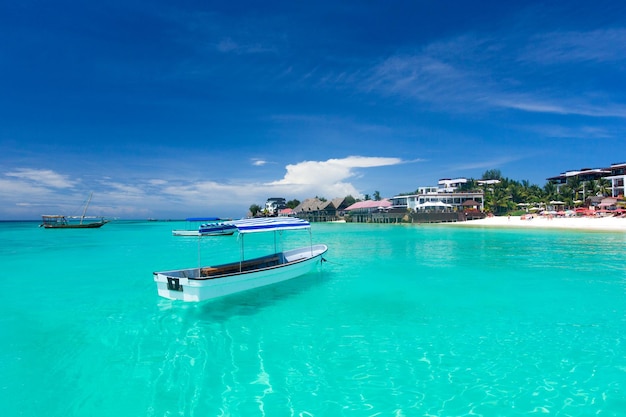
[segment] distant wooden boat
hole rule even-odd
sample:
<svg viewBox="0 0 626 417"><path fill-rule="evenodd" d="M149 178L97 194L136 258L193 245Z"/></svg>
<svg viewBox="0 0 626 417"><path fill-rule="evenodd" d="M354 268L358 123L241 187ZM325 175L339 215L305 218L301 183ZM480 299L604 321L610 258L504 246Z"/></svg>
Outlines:
<svg viewBox="0 0 626 417"><path fill-rule="evenodd" d="M187 268L153 273L153 278L157 286L158 295L166 298L192 302L208 300L292 279L312 271L322 263L324 255L328 249L326 245L321 244L302 247L250 259L245 259L243 252L244 236L249 233L264 232L280 232L284 230L310 230L310 224L304 220L293 218L272 218L268 219L250 219L233 221L239 232L239 238L241 246L241 260L237 262L214 264L202 267Z"/></svg>
<svg viewBox="0 0 626 417"><path fill-rule="evenodd" d="M109 222L102 217L99 218L95 217L86 217L86 212L92 197L92 193L91 193L86 203L81 217L60 215L42 215L42 224L39 226L48 229L72 229L99 228ZM89 219L93 220L86 222L85 219Z"/></svg>

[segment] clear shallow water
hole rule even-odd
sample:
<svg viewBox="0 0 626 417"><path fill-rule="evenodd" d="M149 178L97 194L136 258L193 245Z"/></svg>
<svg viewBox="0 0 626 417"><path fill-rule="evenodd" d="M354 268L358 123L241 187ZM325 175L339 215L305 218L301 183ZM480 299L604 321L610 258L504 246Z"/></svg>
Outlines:
<svg viewBox="0 0 626 417"><path fill-rule="evenodd" d="M626 416L626 235L619 233L525 230L471 229L448 226L313 224L313 241L330 247L322 272L270 287L203 304L185 304L158 298L151 272L198 264L198 239L171 236L171 229L186 227L183 222L115 222L96 230L42 230L34 223L0 223L0 278L4 292L0 312L0 408L5 416L371 416L506 416L547 414L561 416ZM206 262L238 255L235 237L204 239L201 254ZM246 241L246 251L274 245L260 238ZM308 235L294 233L290 237L308 243Z"/></svg>

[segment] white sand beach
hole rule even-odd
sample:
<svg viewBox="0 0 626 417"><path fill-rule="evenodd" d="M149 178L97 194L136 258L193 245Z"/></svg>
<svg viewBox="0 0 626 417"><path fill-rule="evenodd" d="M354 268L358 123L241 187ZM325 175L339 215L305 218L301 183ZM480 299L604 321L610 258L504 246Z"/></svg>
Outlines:
<svg viewBox="0 0 626 417"><path fill-rule="evenodd" d="M483 219L454 223L457 225L472 227L504 227L527 228L543 228L611 231L626 232L626 218L622 217L556 217L550 218L542 216L536 216L531 219L523 219L519 216L502 216L498 217L488 217Z"/></svg>

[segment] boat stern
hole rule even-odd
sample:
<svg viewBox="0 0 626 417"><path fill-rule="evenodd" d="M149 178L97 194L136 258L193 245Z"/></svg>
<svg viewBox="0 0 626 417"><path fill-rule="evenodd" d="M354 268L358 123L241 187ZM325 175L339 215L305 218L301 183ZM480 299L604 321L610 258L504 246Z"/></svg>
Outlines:
<svg viewBox="0 0 626 417"><path fill-rule="evenodd" d="M153 278L157 286L157 291L159 296L172 300L191 301L199 301L198 295L194 293L193 288L189 286L189 282L188 278L172 276L165 273L153 272Z"/></svg>

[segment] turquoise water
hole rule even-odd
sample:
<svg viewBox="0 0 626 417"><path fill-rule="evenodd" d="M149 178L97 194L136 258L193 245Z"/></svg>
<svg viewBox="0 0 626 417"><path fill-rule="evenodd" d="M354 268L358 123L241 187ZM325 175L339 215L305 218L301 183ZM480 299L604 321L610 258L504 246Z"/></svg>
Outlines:
<svg viewBox="0 0 626 417"><path fill-rule="evenodd" d="M626 235L622 233L461 228L457 226L313 224L313 241L330 247L322 271L270 287L203 304L182 304L157 297L152 271L197 265L199 248L197 238L173 237L170 230L185 227L184 222L114 222L96 230L43 230L34 222L0 223L0 259L3 294L0 312L0 409L3 416L516 416L531 415L582 416L626 416ZM237 246L234 236L202 240L201 254L208 264L214 258L226 259ZM259 238L246 242L247 250L274 245ZM290 237L308 242L308 237L293 233Z"/></svg>

